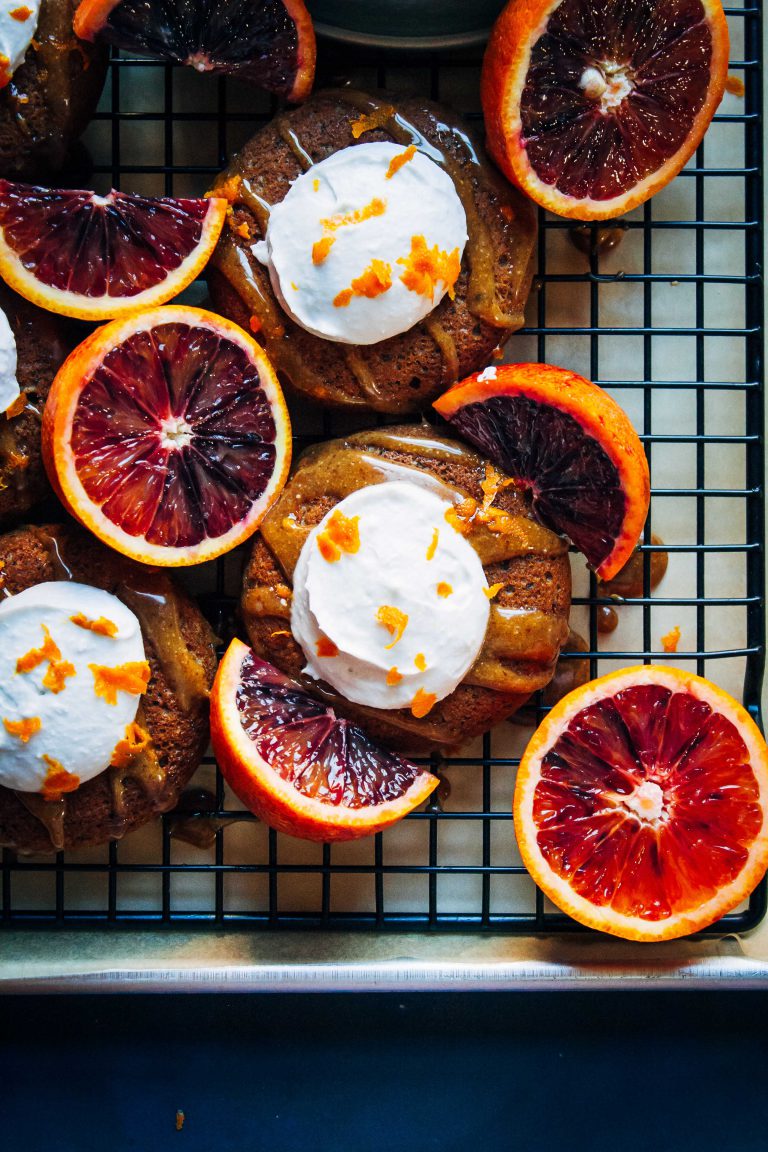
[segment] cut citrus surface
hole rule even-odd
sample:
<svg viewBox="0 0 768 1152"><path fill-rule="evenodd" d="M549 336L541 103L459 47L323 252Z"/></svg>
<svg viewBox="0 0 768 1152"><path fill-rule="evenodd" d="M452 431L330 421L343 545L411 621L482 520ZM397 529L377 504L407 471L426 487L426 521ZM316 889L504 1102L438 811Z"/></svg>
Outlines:
<svg viewBox="0 0 768 1152"><path fill-rule="evenodd" d="M165 0L161 3L148 4L146 0L83 0L76 12L74 26L77 35L87 41L100 39L130 52L191 66L198 70L233 75L294 102L299 102L309 95L314 80L316 47L313 23L303 0Z"/></svg>
<svg viewBox="0 0 768 1152"><path fill-rule="evenodd" d="M577 374L544 363L494 366L455 385L433 405L456 429L460 435L482 451L508 475L531 491L532 511L545 526L569 538L584 555L601 580L608 580L624 566L637 544L647 516L650 497L649 471L642 445L626 414L604 390Z"/></svg>
<svg viewBox="0 0 768 1152"><path fill-rule="evenodd" d="M281 390L266 355L251 337L234 324L202 309L169 305L115 321L97 330L68 357L54 380L43 415L42 438L43 457L50 479L68 510L105 543L140 562L169 566L194 565L230 550L253 533L283 485L290 465L291 429Z"/></svg>
<svg viewBox="0 0 768 1152"><path fill-rule="evenodd" d="M121 316L167 301L187 287L204 268L220 236L228 205L221 198L193 199L149 198L112 191L104 197L87 190L50 189L0 180L0 276L21 295L46 310L85 320L100 321Z"/></svg>
<svg viewBox="0 0 768 1152"><path fill-rule="evenodd" d="M376 833L393 824L422 803L439 784L436 776L375 744L358 726L336 716L331 708L309 695L301 687L238 640L233 640L217 672L211 699L211 735L214 751L227 782L247 808L272 827L297 837L317 841L351 840Z"/></svg>
<svg viewBox="0 0 768 1152"><path fill-rule="evenodd" d="M557 906L584 925L633 940L666 940L699 931L734 909L756 886L768 866L768 747L752 719L732 697L705 679L670 667L647 666L621 670L578 688L555 706L535 733L520 763L514 799L515 828L523 860L534 880Z"/></svg>
<svg viewBox="0 0 768 1152"><path fill-rule="evenodd" d="M482 95L489 151L506 175L542 206L561 215L586 220L606 219L627 212L663 188L683 167L696 150L722 98L727 76L729 45L726 18L718 0L510 0L494 27L483 64Z"/></svg>

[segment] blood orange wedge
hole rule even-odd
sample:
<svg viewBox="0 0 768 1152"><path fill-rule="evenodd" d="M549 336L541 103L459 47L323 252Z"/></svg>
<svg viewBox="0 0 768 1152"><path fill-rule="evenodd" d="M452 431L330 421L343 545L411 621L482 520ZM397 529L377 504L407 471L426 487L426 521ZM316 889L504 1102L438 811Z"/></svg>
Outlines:
<svg viewBox="0 0 768 1152"><path fill-rule="evenodd" d="M358 726L336 716L332 709L306 693L301 687L238 640L232 641L217 672L211 696L211 735L214 751L225 778L244 804L270 826L299 838L317 841L353 840L384 830L421 804L439 784L437 777L375 744Z"/></svg>
<svg viewBox="0 0 768 1152"><path fill-rule="evenodd" d="M219 239L228 206L226 200L218 198L176 200L168 198L149 198L112 191L104 197L85 190L50 189L0 180L0 275L22 296L48 310L80 319L98 321L125 315L148 306L164 303L188 286L205 265Z"/></svg>
<svg viewBox="0 0 768 1152"><path fill-rule="evenodd" d="M83 0L76 13L74 25L77 35L87 41L100 39L130 52L192 66L198 70L234 75L294 102L302 101L311 91L315 70L316 48L313 24L303 0L164 0L153 3L142 0Z"/></svg>
<svg viewBox="0 0 768 1152"><path fill-rule="evenodd" d="M506 174L542 206L561 215L586 220L606 219L628 211L662 189L684 166L698 146L723 96L727 75L729 43L726 19L718 0L511 0L500 16L491 35L483 66L482 97L490 153Z"/></svg>
<svg viewBox="0 0 768 1152"><path fill-rule="evenodd" d="M290 464L290 425L282 394L269 361L254 340L234 324L202 309L169 305L116 321L97 330L68 357L55 378L44 410L42 426L43 459L50 479L68 510L105 543L140 562L169 566L194 565L230 550L253 533L283 485Z"/></svg>
<svg viewBox="0 0 768 1152"><path fill-rule="evenodd" d="M533 513L548 527L568 537L585 556L602 581L610 579L630 558L644 526L651 497L648 466L640 441L625 413L605 391L577 374L547 364L517 364L492 367L453 386L433 406L456 430L531 493Z"/></svg>
<svg viewBox="0 0 768 1152"><path fill-rule="evenodd" d="M733 909L753 890L768 866L768 747L750 716L732 697L703 678L668 667L647 666L621 670L578 688L553 707L533 737L520 763L514 799L515 828L523 861L537 884L559 907L581 923L632 940L665 940L702 930Z"/></svg>

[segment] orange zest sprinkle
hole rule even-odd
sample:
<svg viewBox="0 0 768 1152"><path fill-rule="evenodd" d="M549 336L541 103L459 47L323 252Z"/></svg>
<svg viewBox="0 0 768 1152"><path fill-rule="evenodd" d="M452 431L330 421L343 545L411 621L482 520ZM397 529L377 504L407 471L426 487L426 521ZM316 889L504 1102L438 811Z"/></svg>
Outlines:
<svg viewBox="0 0 768 1152"><path fill-rule="evenodd" d="M458 503L448 508L445 513L445 520L460 534L465 535L471 530L473 521L478 511L478 504L472 497L468 497Z"/></svg>
<svg viewBox="0 0 768 1152"><path fill-rule="evenodd" d="M392 649L401 638L408 623L408 616L397 608L389 605L382 605L378 610L376 616L377 622L384 627L394 638L391 643L385 646L386 650Z"/></svg>
<svg viewBox="0 0 768 1152"><path fill-rule="evenodd" d="M108 704L116 705L118 690L135 695L140 695L145 692L151 675L150 666L145 660L141 662L131 662L115 667L89 664L89 668L92 672L94 677L94 690L96 695L104 699Z"/></svg>
<svg viewBox="0 0 768 1152"><path fill-rule="evenodd" d="M204 194L204 198L225 198L230 204L239 199L242 181L241 177L237 175L233 175L213 190Z"/></svg>
<svg viewBox="0 0 768 1152"><path fill-rule="evenodd" d="M416 145L411 144L401 153L392 158L386 174L386 179L390 179L406 164L413 158L417 150Z"/></svg>
<svg viewBox="0 0 768 1152"><path fill-rule="evenodd" d="M434 557L437 549L439 537L439 531L436 527L433 531L432 539L426 553L426 557L427 561L431 561Z"/></svg>
<svg viewBox="0 0 768 1152"><path fill-rule="evenodd" d="M321 224L325 231L335 231L341 227L358 224L370 218L383 215L386 210L386 202L380 198L374 197L370 202L362 208L328 218L321 219Z"/></svg>
<svg viewBox="0 0 768 1152"><path fill-rule="evenodd" d="M494 599L505 585L504 582L498 582L482 590L489 601Z"/></svg>
<svg viewBox="0 0 768 1152"><path fill-rule="evenodd" d="M319 265L323 263L329 254L330 250L335 242L335 237L329 236L325 236L313 244L312 253L312 260L314 265Z"/></svg>
<svg viewBox="0 0 768 1152"><path fill-rule="evenodd" d="M44 642L41 648L31 650L16 661L16 673L28 673L44 662L48 662L49 666L43 678L42 685L56 694L65 688L65 679L75 675L74 665L61 659L61 651L53 640L47 627L43 623Z"/></svg>
<svg viewBox="0 0 768 1152"><path fill-rule="evenodd" d="M26 394L23 392L22 391L5 411L6 419L12 419L19 415L25 410L27 401Z"/></svg>
<svg viewBox="0 0 768 1152"><path fill-rule="evenodd" d="M510 486L513 482L511 478L503 478L501 474L490 464L486 464L485 477L481 484L481 488L484 495L483 506L483 510L487 510L492 504L499 492L503 489Z"/></svg>
<svg viewBox="0 0 768 1152"><path fill-rule="evenodd" d="M331 658L338 655L339 650L336 644L329 638L325 636L321 636L316 643L317 655L322 658Z"/></svg>
<svg viewBox="0 0 768 1152"><path fill-rule="evenodd" d="M437 593L442 598L446 598L453 593L453 588L448 582L439 582L437 585Z"/></svg>
<svg viewBox="0 0 768 1152"><path fill-rule="evenodd" d="M30 717L15 721L3 717L3 724L9 735L16 737L25 744L41 729L42 725L40 718L36 717Z"/></svg>
<svg viewBox="0 0 768 1152"><path fill-rule="evenodd" d="M394 666L387 671L386 682L387 686L394 686L402 681L403 677L399 672L396 666Z"/></svg>
<svg viewBox="0 0 768 1152"><path fill-rule="evenodd" d="M504 218L509 222L515 220L516 214L514 210L510 205L505 204L501 206L501 213Z"/></svg>
<svg viewBox="0 0 768 1152"><path fill-rule="evenodd" d="M282 630L277 630L270 633L270 638L273 638L283 636L291 636L292 634L289 630L281 629Z"/></svg>
<svg viewBox="0 0 768 1152"><path fill-rule="evenodd" d="M375 298L390 289L392 285L390 265L378 259L374 258L371 263L360 276L352 280L350 288L345 289L338 293L333 302L335 307L346 307L354 296L362 296L370 299Z"/></svg>
<svg viewBox="0 0 768 1152"><path fill-rule="evenodd" d="M428 249L424 235L414 235L411 241L411 250L409 256L399 258L397 263L406 267L400 278L408 289L426 297L433 298L437 283L441 281L446 285L449 295L453 298L453 288L460 272L460 256L458 247L450 253L440 250L436 244L432 249Z"/></svg>
<svg viewBox="0 0 768 1152"><path fill-rule="evenodd" d="M285 600L292 600L292 591L285 583L280 582L275 585L275 593L281 598Z"/></svg>
<svg viewBox="0 0 768 1152"><path fill-rule="evenodd" d="M249 326L252 332L256 333L260 331L262 327L262 323L258 316L257 317L255 314L250 316L249 322Z"/></svg>
<svg viewBox="0 0 768 1152"><path fill-rule="evenodd" d="M320 186L320 182L319 178L314 178L313 181L313 189L315 192L319 191Z"/></svg>
<svg viewBox="0 0 768 1152"><path fill-rule="evenodd" d="M323 532L318 535L317 540L318 547L324 559L330 563L339 561L342 551L351 554L357 553L360 547L360 541L358 524L359 516L348 518L337 509L331 515Z"/></svg>
<svg viewBox="0 0 768 1152"><path fill-rule="evenodd" d="M67 771L59 761L43 753L42 759L49 766L46 778L40 790L45 800L51 801L60 799L62 794L72 792L79 786L81 780L78 776Z"/></svg>
<svg viewBox="0 0 768 1152"><path fill-rule="evenodd" d="M247 222L243 221L240 224L233 226L233 230L242 238L246 240L251 240L251 232Z"/></svg>
<svg viewBox="0 0 768 1152"><path fill-rule="evenodd" d="M75 675L75 667L69 662L61 660L51 661L42 681L43 686L55 694L57 694L65 688L65 683L66 679Z"/></svg>
<svg viewBox="0 0 768 1152"><path fill-rule="evenodd" d="M363 113L352 123L351 128L352 136L356 140L366 132L374 130L382 126L395 115L395 109L392 105L384 104L377 108L373 109L371 113L367 114Z"/></svg>
<svg viewBox="0 0 768 1152"><path fill-rule="evenodd" d="M118 742L112 754L111 766L120 769L126 768L140 752L144 751L151 743L151 738L148 732L133 721L127 725L125 731L125 737Z"/></svg>
<svg viewBox="0 0 768 1152"><path fill-rule="evenodd" d="M96 620L90 619L82 613L78 613L69 618L77 626L89 631L112 638L118 633L118 627L115 623L104 617L100 617Z"/></svg>
<svg viewBox="0 0 768 1152"><path fill-rule="evenodd" d="M8 455L8 461L12 469L17 470L23 470L27 468L30 462L29 457L25 454L12 451Z"/></svg>
<svg viewBox="0 0 768 1152"><path fill-rule="evenodd" d="M11 10L10 14L13 19L19 22L25 22L32 14L32 9L24 5L23 5Z"/></svg>
<svg viewBox="0 0 768 1152"><path fill-rule="evenodd" d="M676 624L668 633L661 637L661 642L664 652L671 653L676 653L681 636L681 628Z"/></svg>
<svg viewBox="0 0 768 1152"><path fill-rule="evenodd" d="M425 657L423 653L418 653L414 659L414 663L417 669L422 672L426 671L427 665Z"/></svg>
<svg viewBox="0 0 768 1152"><path fill-rule="evenodd" d="M423 688L419 688L412 700L411 707L411 712L415 718L422 718L430 712L436 702L436 695L432 693L426 693Z"/></svg>

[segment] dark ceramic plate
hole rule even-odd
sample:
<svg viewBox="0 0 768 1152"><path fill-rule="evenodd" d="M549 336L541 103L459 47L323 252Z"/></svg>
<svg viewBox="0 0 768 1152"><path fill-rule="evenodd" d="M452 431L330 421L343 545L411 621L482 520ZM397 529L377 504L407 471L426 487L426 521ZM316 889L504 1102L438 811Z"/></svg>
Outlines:
<svg viewBox="0 0 768 1152"><path fill-rule="evenodd" d="M318 34L344 42L372 46L406 48L429 50L468 46L485 42L496 17L504 5L504 0L359 0L308 0L308 7L313 16Z"/></svg>

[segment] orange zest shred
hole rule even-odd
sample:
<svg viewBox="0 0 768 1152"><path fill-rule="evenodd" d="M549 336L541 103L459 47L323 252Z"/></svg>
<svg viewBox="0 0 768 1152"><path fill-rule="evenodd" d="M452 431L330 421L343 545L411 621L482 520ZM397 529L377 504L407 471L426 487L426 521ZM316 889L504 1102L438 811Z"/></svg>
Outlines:
<svg viewBox="0 0 768 1152"><path fill-rule="evenodd" d="M52 638L47 627L43 624L44 641L41 648L31 650L16 661L16 673L27 673L33 670L46 661L49 666L42 680L43 686L56 694L64 689L67 678L75 675L75 668L70 662L62 660L61 650Z"/></svg>
<svg viewBox="0 0 768 1152"><path fill-rule="evenodd" d="M92 672L94 677L94 691L97 696L103 698L108 704L117 705L117 692L122 691L135 695L140 695L145 692L151 675L150 666L145 660L141 662L130 662L114 667L93 664L89 664L89 668Z"/></svg>
<svg viewBox="0 0 768 1152"><path fill-rule="evenodd" d="M291 637L292 633L288 630L283 629L277 630L270 633L270 638L285 636Z"/></svg>
<svg viewBox="0 0 768 1152"><path fill-rule="evenodd" d="M333 302L335 307L346 307L354 296L359 296L371 299L377 297L390 289L392 285L390 265L374 257L369 265L360 276L352 280L350 288L339 291Z"/></svg>
<svg viewBox="0 0 768 1152"><path fill-rule="evenodd" d="M320 186L320 182L319 178L314 178L313 181L313 190L318 193Z"/></svg>
<svg viewBox="0 0 768 1152"><path fill-rule="evenodd" d="M676 624L668 633L661 637L661 642L664 652L671 653L676 653L681 636L681 628Z"/></svg>
<svg viewBox="0 0 768 1152"><path fill-rule="evenodd" d="M453 588L448 582L439 582L437 585L437 593L442 598L446 598L453 593Z"/></svg>
<svg viewBox="0 0 768 1152"><path fill-rule="evenodd" d="M258 316L254 314L249 318L249 326L252 332L256 333L260 331L262 327L262 323Z"/></svg>
<svg viewBox="0 0 768 1152"><path fill-rule="evenodd" d="M4 87L9 83L11 78L10 67L10 58L6 55L0 52L0 88Z"/></svg>
<svg viewBox="0 0 768 1152"><path fill-rule="evenodd" d="M399 278L409 290L432 299L437 285L441 281L445 284L452 299L454 295L453 288L460 272L460 255L458 247L449 253L440 249L435 245L432 249L428 249L424 235L414 235L411 241L411 250L408 256L399 258L397 262L406 268Z"/></svg>
<svg viewBox="0 0 768 1152"><path fill-rule="evenodd" d="M437 549L439 537L439 529L435 528L433 531L432 539L426 553L426 557L427 561L431 561L434 557Z"/></svg>
<svg viewBox="0 0 768 1152"><path fill-rule="evenodd" d="M368 204L359 209L327 218L323 218L320 222L324 230L333 232L342 227L361 223L368 219L383 215L386 210L386 202L378 197L374 197Z"/></svg>
<svg viewBox="0 0 768 1152"><path fill-rule="evenodd" d="M8 420L12 419L19 415L25 410L27 401L26 393L22 391L5 411L5 415Z"/></svg>
<svg viewBox="0 0 768 1152"><path fill-rule="evenodd" d="M241 189L242 181L241 177L237 175L233 175L213 190L204 194L204 198L225 198L231 205L239 198Z"/></svg>
<svg viewBox="0 0 768 1152"><path fill-rule="evenodd" d="M484 494L483 505L483 510L486 511L492 504L499 492L503 489L510 486L513 482L511 478L503 478L499 472L490 464L486 464L485 477L481 484L481 488Z"/></svg>
<svg viewBox="0 0 768 1152"><path fill-rule="evenodd" d="M386 124L395 114L395 109L392 105L384 104L368 113L361 114L351 125L352 136L356 140L366 132L374 130Z"/></svg>
<svg viewBox="0 0 768 1152"><path fill-rule="evenodd" d="M425 692L423 688L419 688L416 693L411 703L411 711L414 717L418 719L427 715L431 710L436 702L436 694Z"/></svg>
<svg viewBox="0 0 768 1152"><path fill-rule="evenodd" d="M318 535L317 540L318 547L325 560L330 563L337 562L340 558L343 551L349 554L357 553L360 547L359 525L359 516L348 518L337 509L331 515L323 532Z"/></svg>
<svg viewBox="0 0 768 1152"><path fill-rule="evenodd" d="M24 470L29 466L30 460L26 454L11 451L8 455L8 462L12 470Z"/></svg>
<svg viewBox="0 0 768 1152"><path fill-rule="evenodd" d="M394 686L402 681L403 677L399 672L396 666L394 666L387 671L386 682L387 686Z"/></svg>
<svg viewBox="0 0 768 1152"><path fill-rule="evenodd" d="M45 800L51 801L60 799L61 795L76 790L80 783L80 778L76 775L68 772L58 760L43 753L42 759L48 766L48 771L44 782L40 790Z"/></svg>
<svg viewBox="0 0 768 1152"><path fill-rule="evenodd" d="M246 240L251 240L251 233L248 223L242 220L241 224L233 225L233 230L242 238Z"/></svg>
<svg viewBox="0 0 768 1152"><path fill-rule="evenodd" d="M401 153L392 158L386 174L386 179L390 179L406 164L412 159L416 153L417 149L415 144L411 144Z"/></svg>
<svg viewBox="0 0 768 1152"><path fill-rule="evenodd" d="M377 623L383 626L394 638L391 643L385 646L386 650L392 649L402 637L408 622L408 615L395 607L383 604L378 610L376 616Z"/></svg>
<svg viewBox="0 0 768 1152"><path fill-rule="evenodd" d="M89 631L112 638L118 633L118 627L115 623L104 617L100 617L94 620L89 618L82 613L77 613L69 618L77 626Z"/></svg>
<svg viewBox="0 0 768 1152"><path fill-rule="evenodd" d="M23 5L11 10L10 14L13 19L19 22L25 22L32 14L32 9L25 5Z"/></svg>
<svg viewBox="0 0 768 1152"><path fill-rule="evenodd" d="M319 265L323 263L328 256L331 249L335 242L335 237L329 236L324 236L313 244L312 253L312 260L314 265Z"/></svg>
<svg viewBox="0 0 768 1152"><path fill-rule="evenodd" d="M504 582L498 582L482 590L489 601L494 599L505 585Z"/></svg>
<svg viewBox="0 0 768 1152"><path fill-rule="evenodd" d="M414 663L417 669L422 672L426 671L427 667L426 659L423 653L418 653L414 659Z"/></svg>
<svg viewBox="0 0 768 1152"><path fill-rule="evenodd" d="M120 769L127 768L136 756L147 748L151 743L151 738L148 732L136 723L132 722L127 725L125 731L125 737L118 742L112 754L111 766Z"/></svg>
<svg viewBox="0 0 768 1152"><path fill-rule="evenodd" d="M339 650L336 644L329 638L325 636L320 636L316 643L316 648L318 657L325 658L331 658L338 655Z"/></svg>
<svg viewBox="0 0 768 1152"><path fill-rule="evenodd" d="M32 736L39 732L42 726L41 718L35 717L30 717L14 721L3 717L3 724L9 735L16 737L24 744L28 743Z"/></svg>
<svg viewBox="0 0 768 1152"><path fill-rule="evenodd" d="M473 521L478 511L478 503L471 497L467 497L457 504L449 507L445 513L445 520L460 534L465 535L471 531Z"/></svg>

